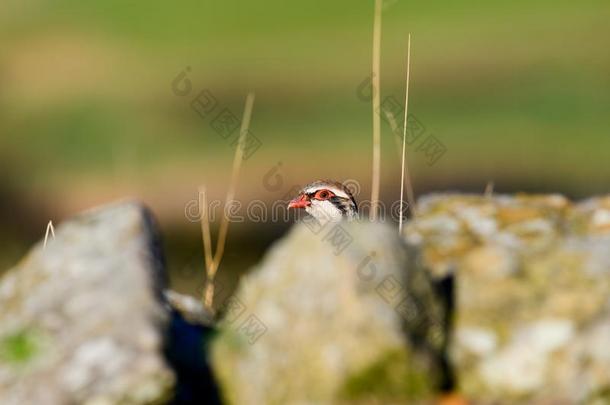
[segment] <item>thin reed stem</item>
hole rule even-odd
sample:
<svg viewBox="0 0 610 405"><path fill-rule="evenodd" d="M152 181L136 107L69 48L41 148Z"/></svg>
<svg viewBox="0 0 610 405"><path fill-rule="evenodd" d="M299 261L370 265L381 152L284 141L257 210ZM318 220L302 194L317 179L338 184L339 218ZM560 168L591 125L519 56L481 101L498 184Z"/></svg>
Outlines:
<svg viewBox="0 0 610 405"><path fill-rule="evenodd" d="M406 140L408 121L408 108L409 94L410 72L411 38L410 33L408 37L407 56L406 83L405 98L404 120L403 129L403 135L401 163L401 180L400 203L399 226L399 234L402 234L403 220L403 204L404 196L405 178L406 176L407 196L410 211L413 217L415 215L415 201L411 178L407 162L406 144Z"/></svg>

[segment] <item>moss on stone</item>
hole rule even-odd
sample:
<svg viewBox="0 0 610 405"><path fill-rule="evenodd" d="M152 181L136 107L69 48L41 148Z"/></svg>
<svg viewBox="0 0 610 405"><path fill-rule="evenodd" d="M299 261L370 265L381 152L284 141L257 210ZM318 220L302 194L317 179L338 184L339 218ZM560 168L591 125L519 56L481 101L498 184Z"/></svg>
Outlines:
<svg viewBox="0 0 610 405"><path fill-rule="evenodd" d="M14 365L22 365L27 363L33 359L36 356L40 349L39 339L35 332L29 329L22 329L20 330L0 338L0 360L3 362Z"/></svg>
<svg viewBox="0 0 610 405"><path fill-rule="evenodd" d="M586 402L588 404L592 404L596 405L599 404L601 405L610 403L610 386L606 386L596 391L590 395Z"/></svg>
<svg viewBox="0 0 610 405"><path fill-rule="evenodd" d="M340 394L341 399L349 401L359 401L373 398L377 400L394 401L414 400L428 397L431 393L431 388L424 372L419 372L415 368L415 364L405 350L396 349L388 352L366 368L348 377L343 384Z"/></svg>

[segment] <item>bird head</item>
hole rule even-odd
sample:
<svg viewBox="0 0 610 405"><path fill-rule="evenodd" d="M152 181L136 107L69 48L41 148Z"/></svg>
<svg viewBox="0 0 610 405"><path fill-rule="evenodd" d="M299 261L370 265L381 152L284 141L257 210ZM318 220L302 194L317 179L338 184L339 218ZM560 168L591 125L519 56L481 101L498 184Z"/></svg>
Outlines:
<svg viewBox="0 0 610 405"><path fill-rule="evenodd" d="M315 181L305 186L293 200L289 203L288 208L302 208L313 217L320 222L336 221L344 218L351 219L356 218L358 214L358 210L356 202L352 194L347 187L338 182L326 180L324 181Z"/></svg>

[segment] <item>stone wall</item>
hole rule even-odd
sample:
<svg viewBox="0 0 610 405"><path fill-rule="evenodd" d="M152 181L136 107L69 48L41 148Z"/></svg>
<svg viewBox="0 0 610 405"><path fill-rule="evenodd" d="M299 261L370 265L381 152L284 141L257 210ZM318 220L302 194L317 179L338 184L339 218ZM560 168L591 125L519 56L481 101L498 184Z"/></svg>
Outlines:
<svg viewBox="0 0 610 405"><path fill-rule="evenodd" d="M228 404L371 404L432 403L449 390L474 404L602 404L610 402L610 196L575 203L557 195L486 196L441 194L421 198L416 217L408 222L401 236L394 225L357 222L328 224L321 229L306 223L295 225L241 281L236 294L223 303L217 325L196 300L164 290L167 276L157 231L149 211L135 203L116 204L87 212L61 225L45 250L41 243L0 280L0 404L74 404L219 403L219 395Z"/></svg>

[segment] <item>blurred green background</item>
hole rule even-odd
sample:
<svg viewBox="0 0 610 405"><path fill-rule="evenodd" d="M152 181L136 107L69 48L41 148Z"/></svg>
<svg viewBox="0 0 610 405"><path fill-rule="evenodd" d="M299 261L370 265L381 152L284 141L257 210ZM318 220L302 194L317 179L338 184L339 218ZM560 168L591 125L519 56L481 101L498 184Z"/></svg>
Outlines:
<svg viewBox="0 0 610 405"><path fill-rule="evenodd" d="M373 1L195 1L171 2L3 0L0 4L0 253L0 269L10 267L42 236L48 219L57 222L82 209L130 195L148 202L161 221L177 288L195 292L197 283L180 281L200 277L203 263L198 224L184 218L185 204L197 198L197 186L206 184L213 199L225 198L234 148L210 127L211 117L203 119L188 105L196 91L208 89L220 103L240 118L247 91L257 92L251 130L263 145L244 165L236 198L246 202L256 199L274 202L294 186L317 178L354 179L362 185L360 198L366 198L370 179L372 117L370 104L357 98L357 88L371 73ZM383 15L381 96L403 97L407 34L412 33L410 110L447 149L439 162L429 167L423 154L409 148L416 194L445 189L481 192L492 179L498 192L560 192L576 198L608 191L610 147L610 3L606 1L426 1L384 0ZM245 222L232 225L224 264L227 275L257 262L266 246L288 226ZM383 123L383 197L387 202L399 198L399 160L391 130ZM172 92L171 82L188 66L194 94L180 98ZM278 164L283 186L272 190L264 186L264 176Z"/></svg>

